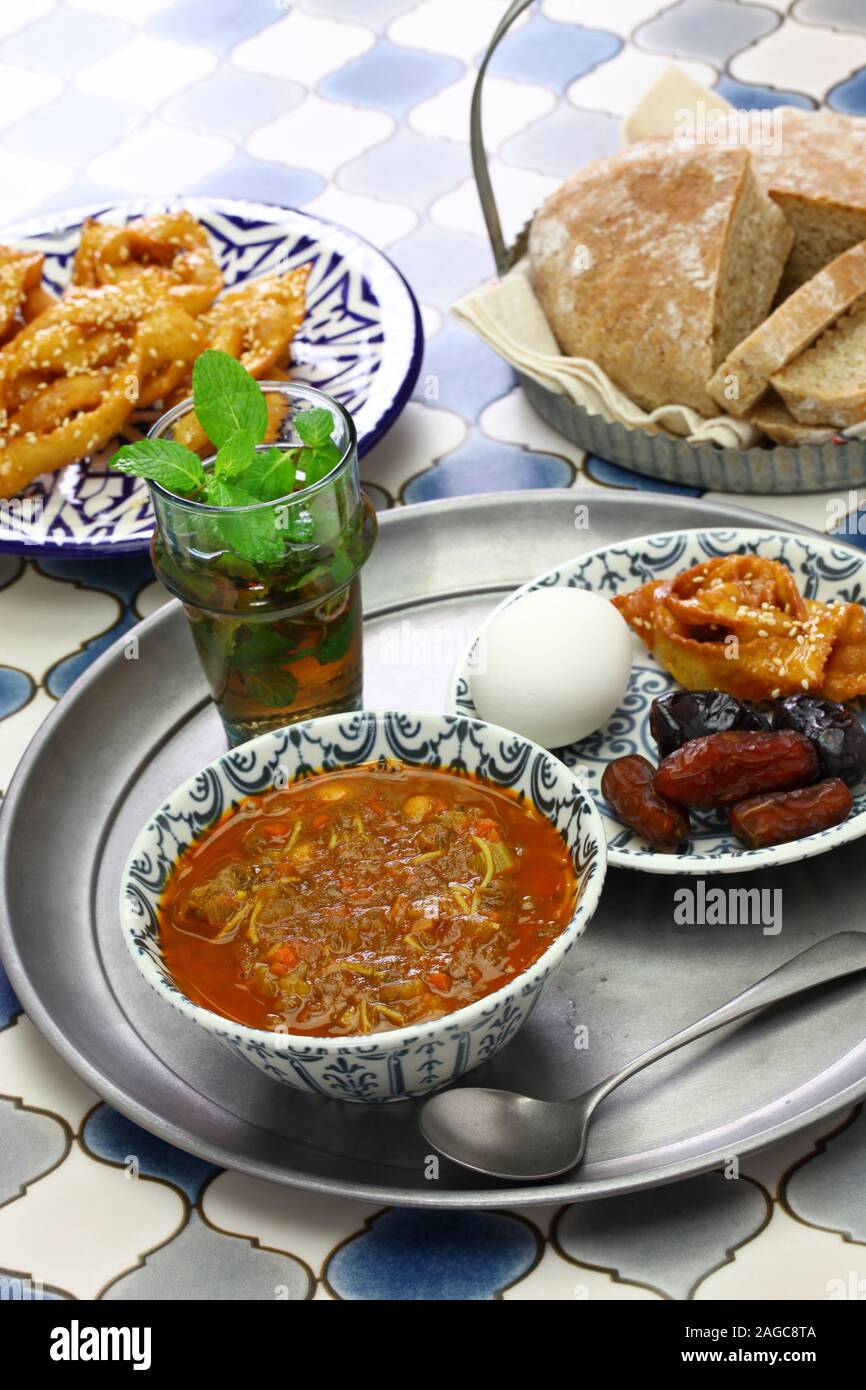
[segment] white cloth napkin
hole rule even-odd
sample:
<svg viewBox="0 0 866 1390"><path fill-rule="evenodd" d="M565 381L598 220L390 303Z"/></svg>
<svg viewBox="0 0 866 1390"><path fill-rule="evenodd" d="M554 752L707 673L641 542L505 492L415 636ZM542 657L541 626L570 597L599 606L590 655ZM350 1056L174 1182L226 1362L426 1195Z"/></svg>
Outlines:
<svg viewBox="0 0 866 1390"><path fill-rule="evenodd" d="M666 431L694 442L708 442L743 449L753 446L761 436L751 423L725 414L710 420L688 406L671 403L647 413L622 392L599 366L588 359L563 356L532 287L525 259L501 280L493 281L467 294L452 307L456 317L475 332L506 361L550 389L567 395L591 414L653 432ZM672 65L645 95L623 125L623 137L628 144L651 134L673 133L687 110L696 114L703 102L703 112L730 109L718 94L707 92Z"/></svg>

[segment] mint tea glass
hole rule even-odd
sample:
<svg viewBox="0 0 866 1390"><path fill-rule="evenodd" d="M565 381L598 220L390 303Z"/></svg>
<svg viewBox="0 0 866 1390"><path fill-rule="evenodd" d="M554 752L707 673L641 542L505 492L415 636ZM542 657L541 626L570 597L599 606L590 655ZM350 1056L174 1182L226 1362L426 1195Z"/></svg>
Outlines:
<svg viewBox="0 0 866 1390"><path fill-rule="evenodd" d="M361 708L362 702L362 614L360 572L371 551L376 533L375 511L359 487L356 429L342 405L309 386L262 382L270 426L261 450L302 446L292 418L316 406L329 411L334 423L332 438L340 459L322 479L305 488L300 463L297 490L279 500L238 507L218 507L174 495L155 482L149 482L156 521L151 550L155 571L166 588L182 601L211 691L232 746L297 720ZM197 448L207 469L214 451L197 425L191 399L162 416L148 437L170 439Z"/></svg>

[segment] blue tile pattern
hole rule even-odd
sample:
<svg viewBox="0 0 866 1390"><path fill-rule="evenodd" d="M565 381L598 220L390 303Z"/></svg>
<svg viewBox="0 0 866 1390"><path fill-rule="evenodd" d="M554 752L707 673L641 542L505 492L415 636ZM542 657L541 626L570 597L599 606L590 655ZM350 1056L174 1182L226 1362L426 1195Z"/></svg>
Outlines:
<svg viewBox="0 0 866 1390"><path fill-rule="evenodd" d="M21 1277L0 1273L0 1303L23 1301L60 1301L68 1299L69 1295L53 1289L44 1288L27 1276Z"/></svg>
<svg viewBox="0 0 866 1390"><path fill-rule="evenodd" d="M862 68L848 79L834 87L827 93L827 105L847 115L861 115L866 114L866 68Z"/></svg>
<svg viewBox="0 0 866 1390"><path fill-rule="evenodd" d="M132 607L135 596L152 578L149 556L132 554L94 562L82 557L45 558L40 563L40 568L46 575L114 596L121 606L118 618L108 631L94 636L78 651L72 651L49 668L43 679L44 686L53 697L59 698L96 657L135 625L137 618Z"/></svg>
<svg viewBox="0 0 866 1390"><path fill-rule="evenodd" d="M810 97L795 91L750 85L739 82L724 73L714 87L728 102L737 107L752 110L772 109L781 105L798 107L802 109L813 109L816 103Z"/></svg>
<svg viewBox="0 0 866 1390"><path fill-rule="evenodd" d="M70 161L89 159L116 144L119 130L129 136L142 127L147 115L138 107L68 87L48 108L40 108L15 123L6 133L3 144L11 151L38 157L45 152L47 132L49 129L53 158Z"/></svg>
<svg viewBox="0 0 866 1390"><path fill-rule="evenodd" d="M741 8L734 22L729 0L681 0L678 5L663 12L637 29L634 36L639 46L685 58L692 58L722 64L744 48L777 27L780 22L778 14L769 7L751 5Z"/></svg>
<svg viewBox="0 0 866 1390"><path fill-rule="evenodd" d="M520 449L505 444L495 443L476 433L456 451L441 461L437 467L421 473L406 484L401 499L405 503L421 502L480 493L550 487L554 488L569 487L574 479L574 468L564 459Z"/></svg>
<svg viewBox="0 0 866 1390"><path fill-rule="evenodd" d="M259 1249L253 1242L216 1231L194 1210L180 1233L146 1256L143 1265L113 1281L100 1295L106 1301L148 1300L167 1301L235 1301L240 1297L247 1301L299 1301L309 1297L311 1282L309 1272L299 1260L284 1252Z"/></svg>
<svg viewBox="0 0 866 1390"><path fill-rule="evenodd" d="M539 1256L539 1237L527 1224L505 1214L482 1212L427 1212L411 1210L392 1210L373 1220L367 1229L339 1248L328 1263L326 1276L331 1288L340 1298L389 1301L490 1300L527 1273Z"/></svg>
<svg viewBox="0 0 866 1390"><path fill-rule="evenodd" d="M399 190L399 201L424 211L437 196L448 191L470 175L468 151L450 140L425 137L401 126L387 143L378 145L342 167L338 185L350 192L381 196L384 188Z"/></svg>
<svg viewBox="0 0 866 1390"><path fill-rule="evenodd" d="M179 125L239 140L284 112L298 106L305 96L305 88L297 83L242 72L225 64L213 74L166 102L162 112L166 119Z"/></svg>
<svg viewBox="0 0 866 1390"><path fill-rule="evenodd" d="M443 329L427 342L421 370L412 398L434 405L440 404L474 421L487 406L513 389L517 382L516 374L502 359L467 330L452 322L447 322Z"/></svg>
<svg viewBox="0 0 866 1390"><path fill-rule="evenodd" d="M13 991L11 984L2 964L0 964L0 1030L9 1026L22 1012L21 1007Z"/></svg>
<svg viewBox="0 0 866 1390"><path fill-rule="evenodd" d="M489 70L493 75L538 83L563 91L574 81L613 57L622 46L622 41L614 34L570 24L562 24L548 20L538 14L533 14L528 24L506 36L491 61Z"/></svg>
<svg viewBox="0 0 866 1390"><path fill-rule="evenodd" d="M833 1230L841 1230L847 1240L866 1245L866 1107L861 1107L855 1118L820 1146L819 1152L808 1159L789 1176L785 1185L784 1198L792 1213L811 1224Z"/></svg>
<svg viewBox="0 0 866 1390"><path fill-rule="evenodd" d="M565 177L572 173L576 165L608 154L618 147L618 121L607 113L578 110L570 106L560 105L550 115L539 120L504 143L501 154L508 162L546 174Z"/></svg>
<svg viewBox="0 0 866 1390"><path fill-rule="evenodd" d="M387 111L398 119L404 117L413 107L462 75L462 67L456 60L399 47L384 40L372 49L321 82L318 88L319 93L326 98Z"/></svg>
<svg viewBox="0 0 866 1390"><path fill-rule="evenodd" d="M866 507L859 507L846 516L842 525L833 529L843 536L847 543L866 549Z"/></svg>
<svg viewBox="0 0 866 1390"><path fill-rule="evenodd" d="M0 44L0 61L72 77L82 68L96 62L132 37L135 29L127 23L88 12L61 7Z"/></svg>
<svg viewBox="0 0 866 1390"><path fill-rule="evenodd" d="M32 678L28 673L0 665L0 719L14 713L28 702L35 688Z"/></svg>
<svg viewBox="0 0 866 1390"><path fill-rule="evenodd" d="M866 32L866 12L860 0L796 0L794 10L797 20L821 26L830 26L845 30Z"/></svg>
<svg viewBox="0 0 866 1390"><path fill-rule="evenodd" d="M183 1191L192 1205L197 1201L206 1182L219 1171L215 1166L168 1144L143 1129L107 1105L100 1105L88 1116L82 1131L83 1142L90 1152L106 1161L128 1168L134 1161L137 1175L159 1178L174 1185Z"/></svg>
<svg viewBox="0 0 866 1390"><path fill-rule="evenodd" d="M271 203L290 208L299 207L321 193L326 182L314 172L304 169L294 169L253 158L245 154L241 154L229 164L207 175L190 185L189 193L208 197L229 196Z"/></svg>
<svg viewBox="0 0 866 1390"><path fill-rule="evenodd" d="M375 507L511 488L582 486L694 494L697 490L660 484L593 457L570 463L522 400L511 370L446 315L452 300L493 273L471 189L465 111L456 101L486 36L467 0L464 25L454 23L454 0L143 0L138 6L56 3L33 17L4 8L0 57L6 75L0 111L0 157L6 221L64 207L160 191L244 197L319 209L389 249L425 305L428 342L421 376L394 453L373 450L363 465ZM83 1092L31 1030L0 966L0 1088L22 1104L0 1099L9 1202L0 1207L0 1300L81 1297L304 1299L314 1290L343 1299L496 1299L524 1280L530 1297L573 1298L578 1279L607 1299L635 1284L672 1298L690 1298L733 1253L745 1296L797 1297L808 1259L766 1220L776 1182L724 1182L718 1175L560 1214L547 1243L530 1222L499 1213L384 1211L290 1193L225 1173L158 1140ZM815 93L797 87L814 53L825 83L821 99L839 111L866 115L864 0L792 0L784 22L788 42L807 58L798 69L772 56L783 9L777 1L689 0L642 5L574 6L574 20L550 0L505 40L491 67L503 91L487 95L489 140L501 172L530 180L516 225L534 210L537 176L560 177L618 144L618 117L579 105L582 75L604 83L607 65L680 57L702 62L706 81L739 107L815 106ZM65 647L43 645L36 615L11 631L0 613L0 753L21 752L30 711L61 695L95 657L134 624L136 599L153 580L146 557L20 563L0 555L0 602L29 580L53 579L69 630ZM838 1242L840 1269L854 1268L866 1239L866 1111L828 1125L826 1142L795 1141L777 1161L783 1200L801 1233ZM62 1239L46 1244L44 1288L11 1253L4 1212L36 1211L47 1184L62 1184L68 1164L68 1203L90 1202L99 1248L110 1247L109 1272L90 1280L85 1252L69 1263ZM150 111L137 74L110 64L112 53L138 40L160 42L160 98ZM278 25L285 34L273 72L250 73L235 56L239 44ZM103 1181L110 1211L138 1201L139 1233L130 1247L98 1220ZM294 133L268 161L250 155L256 133L280 118ZM749 1251L777 1241L772 1280L749 1286ZM85 600L91 590L117 599L108 632L96 630ZM749 85L731 76L736 57L751 49L767 56ZM207 1220L208 1200L221 1184L231 1227ZM148 1182L110 1188L131 1155ZM824 527L824 499L816 498L808 520ZM61 1138L72 1129L77 1141L63 1159ZM846 537L866 548L866 505L862 531ZM191 71L204 52L216 66Z"/></svg>
<svg viewBox="0 0 866 1390"><path fill-rule="evenodd" d="M141 588L152 579L153 573L148 556L138 554L112 556L108 559L91 560L83 557L47 557L39 560L39 570L52 578L116 595L127 608Z"/></svg>
<svg viewBox="0 0 866 1390"><path fill-rule="evenodd" d="M442 229L426 222L420 229L402 240L392 250L393 259L423 301L447 311L453 301L489 275L492 269L491 253L488 247L465 232Z"/></svg>
<svg viewBox="0 0 866 1390"><path fill-rule="evenodd" d="M197 44L221 54L228 54L232 48L244 39L259 32L280 17L290 7L282 0L177 0L172 4L145 21L144 29L154 35L182 43Z"/></svg>
<svg viewBox="0 0 866 1390"><path fill-rule="evenodd" d="M615 1197L603 1203L582 1203L567 1208L557 1222L556 1238L562 1253L579 1264L610 1269L619 1277L674 1298L687 1299L702 1276L731 1259L736 1247L755 1236L768 1219L769 1201L760 1187L746 1180L732 1181L714 1172L663 1188Z"/></svg>
<svg viewBox="0 0 866 1390"><path fill-rule="evenodd" d="M67 1136L63 1126L52 1116L27 1108L12 1100L0 1098L0 1152L4 1156L0 1169L0 1206L21 1196L32 1183L59 1163L67 1148Z"/></svg>
<svg viewBox="0 0 866 1390"><path fill-rule="evenodd" d="M407 6L406 0L364 0L364 22L380 29L384 28L391 19L405 11ZM304 0L304 8L311 13L341 19L358 21L358 0Z"/></svg>
<svg viewBox="0 0 866 1390"><path fill-rule="evenodd" d="M589 454L584 461L585 474L594 481L606 486L625 488L634 488L634 475L622 466ZM670 483L660 479L646 477L642 481L642 490L684 496L700 496L700 489L682 484Z"/></svg>

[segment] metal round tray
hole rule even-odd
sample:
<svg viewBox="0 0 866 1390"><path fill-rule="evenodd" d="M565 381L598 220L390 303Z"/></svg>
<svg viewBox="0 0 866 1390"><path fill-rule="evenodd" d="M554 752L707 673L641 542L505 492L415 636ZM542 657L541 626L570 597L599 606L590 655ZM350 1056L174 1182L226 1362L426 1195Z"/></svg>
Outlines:
<svg viewBox="0 0 866 1390"><path fill-rule="evenodd" d="M626 1083L598 1112L583 1168L555 1183L518 1188L470 1175L443 1162L432 1179L413 1101L378 1107L347 1105L290 1091L256 1072L163 1004L134 970L120 935L116 905L121 866L137 829L170 790L224 747L180 608L173 602L139 626L139 660L126 660L122 638L72 687L35 737L13 781L0 821L0 947L14 987L33 1022L79 1075L109 1102L160 1137L222 1165L288 1184L380 1203L474 1207L574 1201L644 1187L707 1169L772 1142L856 1100L866 1092L866 981L851 980L698 1042ZM523 1031L501 1055L470 1075L466 1083L514 1087L549 1098L580 1091L647 1046L692 1020L829 932L862 926L863 851L853 844L810 863L726 880L726 888L780 889L784 924L779 934L764 934L760 925L680 926L675 919L675 892L695 880L644 876L611 869L597 916ZM616 539L669 529L754 522L756 515L739 508L651 496L545 491L429 503L385 515L365 580L367 705L442 709L450 668L479 622L508 589L575 554ZM580 1024L588 1046L575 1045Z"/></svg>

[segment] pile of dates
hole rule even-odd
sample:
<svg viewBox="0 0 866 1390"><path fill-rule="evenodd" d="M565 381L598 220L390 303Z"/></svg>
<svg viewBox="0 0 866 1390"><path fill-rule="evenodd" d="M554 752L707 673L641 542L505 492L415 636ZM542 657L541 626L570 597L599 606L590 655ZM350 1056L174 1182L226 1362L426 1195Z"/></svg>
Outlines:
<svg viewBox="0 0 866 1390"><path fill-rule="evenodd" d="M725 808L735 836L751 849L795 840L838 824L846 818L853 805L850 789L866 778L866 733L853 712L846 707L807 693L787 696L758 711L724 692L676 690L652 702L650 728L661 758L658 768L637 754L610 762L602 778L602 793L615 814L659 851L679 850L689 837L689 809Z"/></svg>

